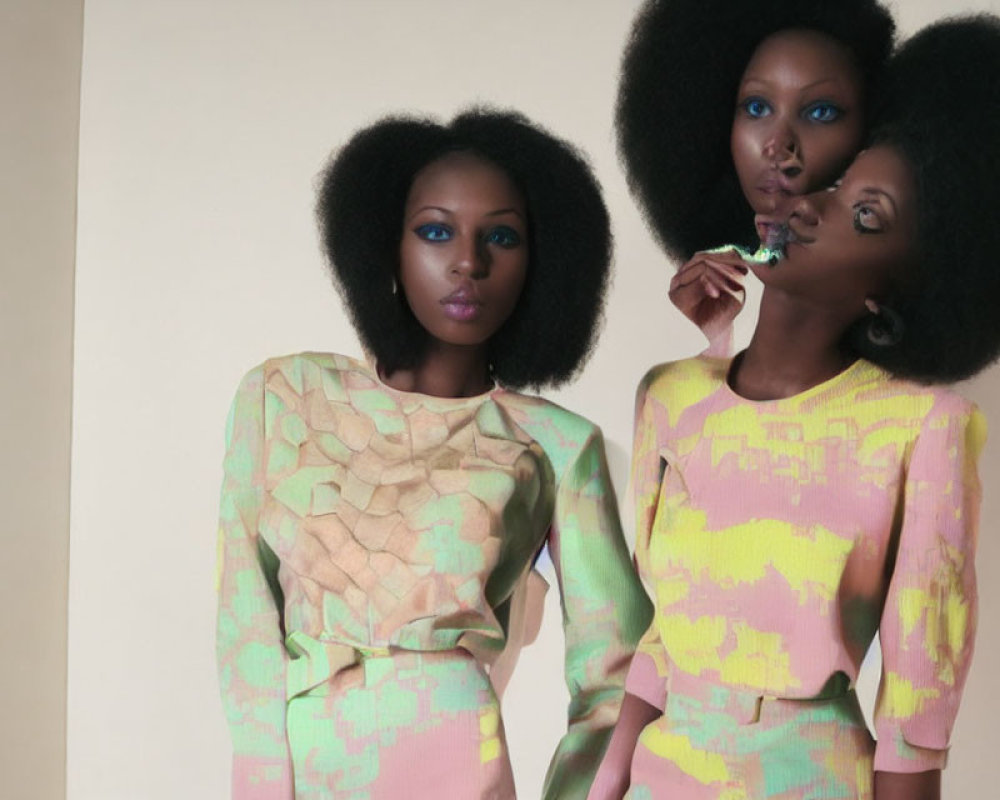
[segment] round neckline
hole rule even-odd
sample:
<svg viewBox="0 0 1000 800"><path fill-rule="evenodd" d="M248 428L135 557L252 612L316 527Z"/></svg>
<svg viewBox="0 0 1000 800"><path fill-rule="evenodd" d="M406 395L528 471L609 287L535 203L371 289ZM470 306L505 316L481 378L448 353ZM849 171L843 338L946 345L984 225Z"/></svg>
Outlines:
<svg viewBox="0 0 1000 800"><path fill-rule="evenodd" d="M458 405L471 402L486 400L502 388L495 381L490 388L480 394L465 396L439 396L420 392L403 390L392 386L382 379L377 362L373 360L366 365L369 369L374 380L379 387L390 393L419 402L454 404Z"/></svg>
<svg viewBox="0 0 1000 800"><path fill-rule="evenodd" d="M759 400L748 398L738 393L730 383L730 378L733 368L747 351L743 350L728 360L722 379L723 386L728 395L742 403L758 406L763 406L787 402L796 402L808 399L831 389L868 364L863 358L857 358L837 374L798 393L784 397Z"/></svg>

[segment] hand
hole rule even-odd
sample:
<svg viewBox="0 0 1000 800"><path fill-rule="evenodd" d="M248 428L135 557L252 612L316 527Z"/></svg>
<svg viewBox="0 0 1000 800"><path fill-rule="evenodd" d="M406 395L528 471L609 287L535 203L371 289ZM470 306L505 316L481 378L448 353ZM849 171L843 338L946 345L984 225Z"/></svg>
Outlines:
<svg viewBox="0 0 1000 800"><path fill-rule="evenodd" d="M662 711L636 696L626 692L624 696L618 719L586 800L620 800L629 789L630 781L631 762L640 735L643 729L662 715Z"/></svg>
<svg viewBox="0 0 1000 800"><path fill-rule="evenodd" d="M745 299L744 281L748 268L735 250L718 253L698 252L681 267L671 281L669 295L672 302L683 314L700 328L710 342L709 352L721 345L728 351L733 321L744 305ZM729 352L712 354L725 355Z"/></svg>

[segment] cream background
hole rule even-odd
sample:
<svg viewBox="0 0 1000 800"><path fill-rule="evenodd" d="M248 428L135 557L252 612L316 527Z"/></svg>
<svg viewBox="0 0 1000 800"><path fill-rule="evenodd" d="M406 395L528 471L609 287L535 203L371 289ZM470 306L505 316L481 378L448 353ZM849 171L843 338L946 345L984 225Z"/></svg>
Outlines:
<svg viewBox="0 0 1000 800"><path fill-rule="evenodd" d="M650 363L696 353L700 339L668 304L664 293L670 271L640 222L615 161L610 122L618 58L637 1L510 0L502 7L479 0L300 0L282 4L260 0L164 3L90 0L83 16L82 106L79 116L79 229L77 239L70 549L66 795L73 800L224 797L228 780L228 740L218 703L213 664L214 534L222 423L231 394L242 372L268 355L308 348L357 352L357 344L322 268L312 221L312 180L328 153L354 129L388 111L410 109L448 115L472 100L514 106L586 149L604 185L617 236L617 274L601 345L580 382L553 397L603 424L620 489L629 445L633 386ZM3 6L4 38L0 53L24 127L4 126L3 228L5 369L32 393L3 392L3 450L0 461L10 536L0 587L8 655L0 669L7 711L1 723L5 797L62 797L62 708L67 476L66 453L74 172L80 3L26 2ZM998 738L990 723L1000 715L1000 700L988 679L1000 669L1000 549L992 532L1000 513L1000 432L984 455L983 478L988 490L980 555L984 625L944 787L949 798L983 796ZM553 591L540 644L526 652L507 697L506 719L522 797L534 797L562 724L561 645ZM945 0L908 0L897 5L904 32L941 15ZM1000 370L992 370L967 389L999 426ZM996 0L968 5L1000 11Z"/></svg>

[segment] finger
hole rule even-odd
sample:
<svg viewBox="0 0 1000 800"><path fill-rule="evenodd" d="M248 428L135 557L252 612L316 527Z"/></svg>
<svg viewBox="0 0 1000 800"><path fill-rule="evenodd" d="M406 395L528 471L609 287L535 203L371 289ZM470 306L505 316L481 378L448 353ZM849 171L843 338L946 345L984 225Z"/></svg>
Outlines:
<svg viewBox="0 0 1000 800"><path fill-rule="evenodd" d="M688 263L703 261L728 264L744 271L747 271L747 264L736 249L730 249L719 252L702 252L696 253Z"/></svg>
<svg viewBox="0 0 1000 800"><path fill-rule="evenodd" d="M722 287L718 286L710 275L707 274L702 276L701 281L702 289L707 296L713 299L718 299L724 290Z"/></svg>
<svg viewBox="0 0 1000 800"><path fill-rule="evenodd" d="M714 262L706 263L706 270L719 275L723 276L728 280L737 285L742 285L747 274L745 265L741 268L732 265Z"/></svg>
<svg viewBox="0 0 1000 800"><path fill-rule="evenodd" d="M742 284L731 281L725 276L715 272L707 272L702 277L701 287L705 294L716 300L724 294L728 296L736 299L742 304L746 291ZM709 286L713 287L711 291L707 290Z"/></svg>
<svg viewBox="0 0 1000 800"><path fill-rule="evenodd" d="M704 275L707 269L703 262L698 264L694 264L689 268L675 274L672 278L670 284L671 290L679 289L695 283Z"/></svg>

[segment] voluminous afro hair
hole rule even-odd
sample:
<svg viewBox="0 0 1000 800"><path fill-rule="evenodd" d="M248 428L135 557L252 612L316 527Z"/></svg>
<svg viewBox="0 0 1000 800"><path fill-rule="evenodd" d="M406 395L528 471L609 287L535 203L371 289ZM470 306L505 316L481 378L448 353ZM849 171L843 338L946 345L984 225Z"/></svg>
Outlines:
<svg viewBox="0 0 1000 800"><path fill-rule="evenodd" d="M321 176L317 207L319 225L334 280L363 343L387 372L418 365L426 350L428 335L410 310L402 293L392 294L393 279L397 275L405 202L415 175L425 166L452 151L469 151L502 168L524 195L528 212L529 263L526 282L514 313L488 343L494 379L509 388L560 384L573 376L588 358L599 327L610 270L612 243L609 219L598 184L582 156L572 145L555 137L516 113L472 108L445 125L426 118L387 117L358 132L331 161Z"/></svg>
<svg viewBox="0 0 1000 800"><path fill-rule="evenodd" d="M790 29L807 29L824 33L844 45L855 57L869 100L874 97L879 77L892 48L895 26L890 13L875 0L649 0L638 13L623 59L616 116L619 152L625 165L629 183L662 247L674 258L684 261L697 251L727 243L757 246L753 212L742 193L730 152L730 134L740 78L758 45L771 34Z"/></svg>
<svg viewBox="0 0 1000 800"><path fill-rule="evenodd" d="M903 319L903 335L898 344L881 348L870 343L862 324L853 331L852 342L859 353L897 375L927 382L949 382L970 377L1000 356L1000 263L1000 19L991 14L943 20L920 31L904 44L889 63L884 100L874 120L873 143L890 145L905 158L913 169L918 191L918 229L914 260L906 266L886 304Z"/></svg>

